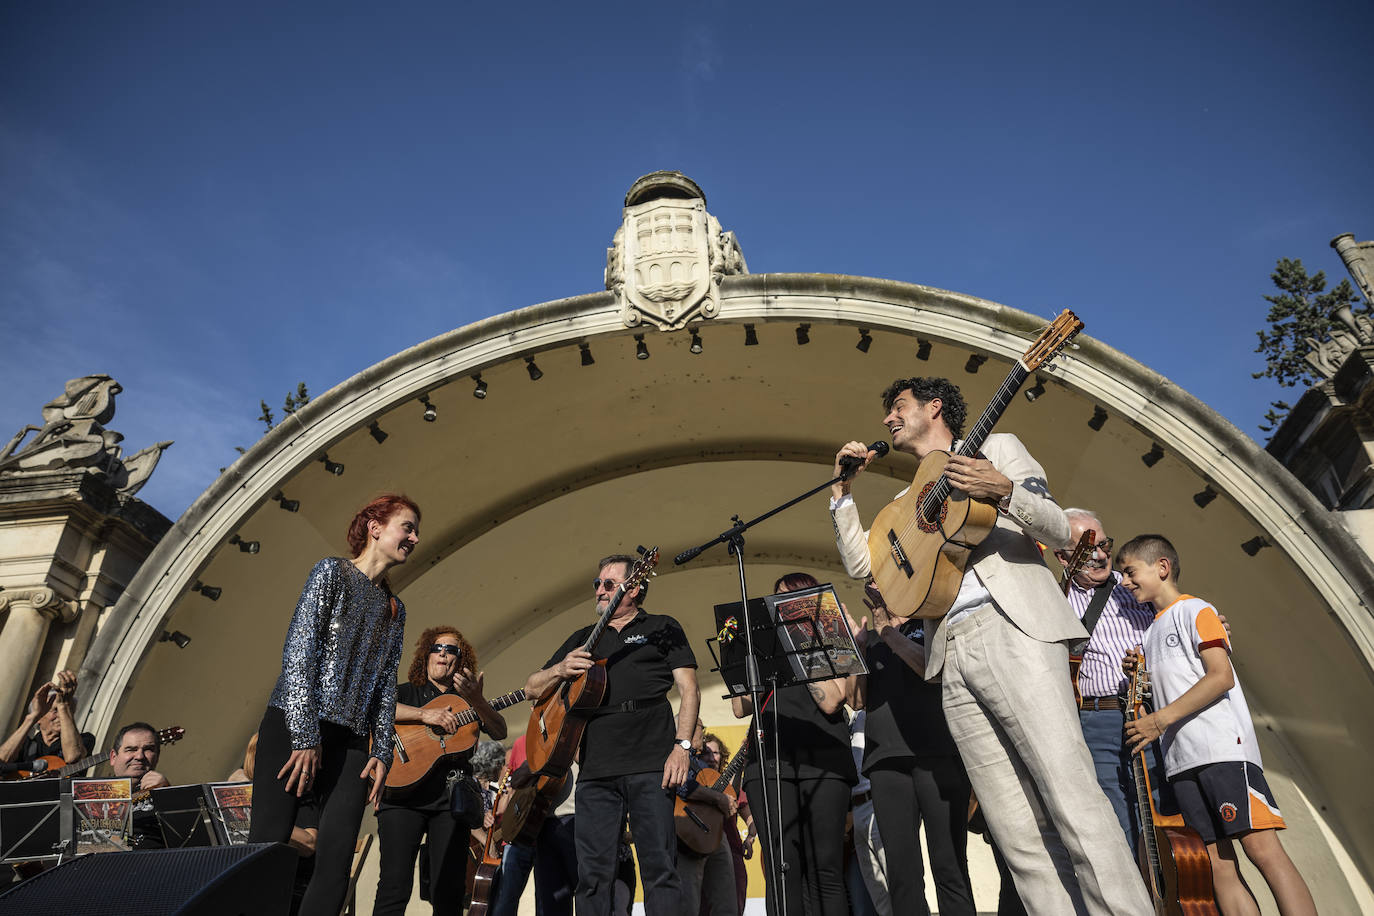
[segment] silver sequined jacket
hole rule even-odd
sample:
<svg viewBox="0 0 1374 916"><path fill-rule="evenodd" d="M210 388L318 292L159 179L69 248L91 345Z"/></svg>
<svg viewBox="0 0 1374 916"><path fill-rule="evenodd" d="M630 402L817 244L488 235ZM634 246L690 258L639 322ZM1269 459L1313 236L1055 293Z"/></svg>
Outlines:
<svg viewBox="0 0 1374 916"><path fill-rule="evenodd" d="M290 623L283 651L282 670L268 704L283 710L294 750L313 747L320 743L320 719L345 726L358 735L372 735L371 755L390 765L392 759L397 671L403 648L405 610L398 598L396 618L391 615L389 595L346 559L336 557L323 559L312 570Z"/></svg>

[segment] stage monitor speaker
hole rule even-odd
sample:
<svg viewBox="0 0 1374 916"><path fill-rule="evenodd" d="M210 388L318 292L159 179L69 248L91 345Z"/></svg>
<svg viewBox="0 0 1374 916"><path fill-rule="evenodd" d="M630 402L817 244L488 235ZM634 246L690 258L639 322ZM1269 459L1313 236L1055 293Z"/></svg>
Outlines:
<svg viewBox="0 0 1374 916"><path fill-rule="evenodd" d="M0 912L40 916L111 916L116 913L143 916L287 916L298 855L285 844L260 844L256 845L118 852L86 855L39 874L0 895Z"/></svg>

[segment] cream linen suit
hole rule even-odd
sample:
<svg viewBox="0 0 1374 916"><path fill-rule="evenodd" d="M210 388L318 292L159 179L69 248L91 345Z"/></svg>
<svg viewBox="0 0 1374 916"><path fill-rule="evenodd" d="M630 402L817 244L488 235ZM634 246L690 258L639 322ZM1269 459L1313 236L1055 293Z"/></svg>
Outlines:
<svg viewBox="0 0 1374 916"><path fill-rule="evenodd" d="M1052 548L1066 547L1071 537L1068 521L1050 494L1044 471L1014 435L992 434L981 451L1014 484L1009 509L971 556L969 564L994 601L927 631L927 679L942 679L942 706L992 834L1014 875L1017 890L1030 913L1152 914L1153 908L1110 804L1098 786L1091 756L1084 742L1069 680L1066 641L1086 638L1087 633L1063 597L1038 548L1037 540ZM839 551L850 576L864 579L871 573L866 536L854 500L846 499L832 511Z"/></svg>

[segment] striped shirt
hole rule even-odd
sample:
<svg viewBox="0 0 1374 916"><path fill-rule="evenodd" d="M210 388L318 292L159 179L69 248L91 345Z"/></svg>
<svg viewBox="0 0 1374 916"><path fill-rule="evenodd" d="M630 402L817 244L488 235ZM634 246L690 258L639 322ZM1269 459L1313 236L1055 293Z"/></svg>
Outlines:
<svg viewBox="0 0 1374 916"><path fill-rule="evenodd" d="M1155 616L1152 605L1138 603L1131 592L1121 584L1122 575L1114 570L1111 575L1116 584L1108 598L1083 654L1083 661L1079 672L1078 687L1082 697L1118 696L1123 690L1127 681L1122 669L1122 658L1144 642L1144 636ZM1066 599L1081 621L1084 616L1095 589L1085 589L1072 582Z"/></svg>

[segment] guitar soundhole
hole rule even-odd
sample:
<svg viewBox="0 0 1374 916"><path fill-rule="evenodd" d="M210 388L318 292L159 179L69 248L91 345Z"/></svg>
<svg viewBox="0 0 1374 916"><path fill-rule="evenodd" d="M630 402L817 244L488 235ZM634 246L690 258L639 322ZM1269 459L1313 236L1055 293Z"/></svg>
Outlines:
<svg viewBox="0 0 1374 916"><path fill-rule="evenodd" d="M948 511L948 502L942 500L939 505L939 514L934 520L927 518L924 509L927 497L939 481L931 481L924 486L917 498L916 522L919 529L926 533L934 533L942 527Z"/></svg>

